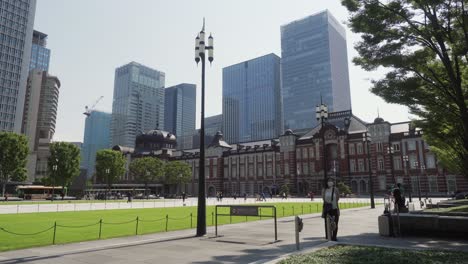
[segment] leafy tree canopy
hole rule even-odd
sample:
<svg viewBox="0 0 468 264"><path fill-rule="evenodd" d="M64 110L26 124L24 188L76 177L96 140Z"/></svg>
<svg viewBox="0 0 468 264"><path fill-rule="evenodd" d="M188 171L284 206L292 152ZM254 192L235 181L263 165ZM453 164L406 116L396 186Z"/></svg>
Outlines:
<svg viewBox="0 0 468 264"><path fill-rule="evenodd" d="M72 180L80 174L80 149L75 145L71 143L65 142L55 142L50 144L50 154L47 165L48 169L48 173L51 183L55 185L61 185L63 189L71 184Z"/></svg>
<svg viewBox="0 0 468 264"><path fill-rule="evenodd" d="M423 129L424 137L445 167L453 172L468 175L468 61L468 17L466 0L342 0L342 4L350 11L349 25L354 32L361 34L361 40L355 47L360 55L352 61L369 72L381 67L388 69L385 78L373 81L372 92L388 102L407 106L411 113L419 117L419 121L414 121L415 125Z"/></svg>
<svg viewBox="0 0 468 264"><path fill-rule="evenodd" d="M4 195L6 183L13 181L21 182L27 180L27 173L26 169L27 157L29 151L27 138L23 135L19 135L15 133L5 132L0 132L0 180L2 184L2 196Z"/></svg>
<svg viewBox="0 0 468 264"><path fill-rule="evenodd" d="M96 155L96 177L98 182L105 183L108 185L108 188L121 177L125 174L125 165L126 161L124 157L120 152L107 149L104 150L99 150Z"/></svg>
<svg viewBox="0 0 468 264"><path fill-rule="evenodd" d="M192 176L191 169L189 165L183 162L179 161L171 161L166 164L165 169L165 177L166 175L165 182L168 184L184 184L190 182Z"/></svg>
<svg viewBox="0 0 468 264"><path fill-rule="evenodd" d="M145 183L152 182L161 181L163 177L164 173L164 163L160 159L153 157L145 157L141 158L134 159L131 163L129 169L132 176L140 181Z"/></svg>

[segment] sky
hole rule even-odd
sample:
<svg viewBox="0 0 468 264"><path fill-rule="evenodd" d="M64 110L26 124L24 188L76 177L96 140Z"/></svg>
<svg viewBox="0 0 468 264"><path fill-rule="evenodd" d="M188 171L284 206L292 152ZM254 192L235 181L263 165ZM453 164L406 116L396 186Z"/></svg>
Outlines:
<svg viewBox="0 0 468 264"><path fill-rule="evenodd" d="M234 64L270 53L281 55L280 26L327 9L346 27L349 71L353 113L365 121L373 121L379 112L381 117L390 122L407 121L410 117L406 107L388 104L369 91L372 79L382 77L384 70L380 69L375 72L367 72L352 63L352 58L358 55L353 47L360 39L359 35L355 34L345 25L349 15L339 0L201 0L195 1L181 0L38 0L34 28L49 35L47 45L51 52L49 73L58 77L61 81L58 114L54 141L83 141L85 117L83 113L86 105L91 106L100 96L104 96L95 109L111 112L115 69L132 61L137 62L166 73L166 88L181 83L195 83L197 87L197 128L200 120L200 99L201 67L196 65L194 58L194 40L202 25L203 16L206 20L206 31L214 36L214 64L206 70L206 96L205 117L222 113L222 68Z"/></svg>

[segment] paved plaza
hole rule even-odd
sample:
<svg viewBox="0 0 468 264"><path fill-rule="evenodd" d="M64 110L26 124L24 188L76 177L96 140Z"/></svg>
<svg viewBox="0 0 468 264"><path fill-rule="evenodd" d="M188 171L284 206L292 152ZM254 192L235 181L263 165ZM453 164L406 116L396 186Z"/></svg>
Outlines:
<svg viewBox="0 0 468 264"><path fill-rule="evenodd" d="M214 227L208 227L208 236L201 238L194 237L195 230L186 230L129 237L27 249L0 253L0 264L27 263L57 263L72 264L95 263L192 263L265 263L273 261L287 254L295 253L294 217L286 217L278 220L278 241L274 243L274 230L273 219L228 225L218 227L219 237L214 237ZM381 237L378 233L377 217L382 213L384 207L380 205L375 209L364 208L343 210L340 219L338 242L347 244L374 245L413 249L426 249L430 248L468 251L468 240L412 237L394 238ZM309 250L315 247L325 246L327 242L323 237L323 220L319 214L302 215L304 222L304 229L300 236L302 250Z"/></svg>

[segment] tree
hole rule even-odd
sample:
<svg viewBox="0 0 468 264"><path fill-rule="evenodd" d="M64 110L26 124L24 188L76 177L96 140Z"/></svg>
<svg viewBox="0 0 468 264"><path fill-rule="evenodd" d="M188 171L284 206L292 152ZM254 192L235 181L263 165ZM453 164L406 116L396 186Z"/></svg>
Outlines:
<svg viewBox="0 0 468 264"><path fill-rule="evenodd" d="M168 162L165 166L165 177L166 175L165 182L168 184L177 184L179 185L189 183L192 177L192 174L190 166L186 163L179 161L170 161L172 162Z"/></svg>
<svg viewBox="0 0 468 264"><path fill-rule="evenodd" d="M145 184L145 194L147 198L147 187L149 182L161 181L163 177L164 173L164 163L160 159L153 157L145 157L143 158L138 158L134 160L130 163L130 167L129 170L131 175L137 179Z"/></svg>
<svg viewBox="0 0 468 264"><path fill-rule="evenodd" d="M54 190L57 184L62 186L62 200L65 194L65 188L69 189L68 188L72 181L76 177L80 174L80 149L75 145L71 143L65 142L55 142L50 144L50 154L47 165L50 181L54 186Z"/></svg>
<svg viewBox="0 0 468 264"><path fill-rule="evenodd" d="M119 178L124 175L125 171L125 165L126 161L123 155L119 152L108 149L99 150L96 155L96 177L98 181L107 184L107 191L111 188L113 183Z"/></svg>
<svg viewBox="0 0 468 264"><path fill-rule="evenodd" d="M29 151L27 138L23 135L19 135L14 133L6 132L0 132L0 180L2 184L2 196L6 195L5 194L6 184L11 181L21 182L27 180L27 173L26 169L27 157Z"/></svg>
<svg viewBox="0 0 468 264"><path fill-rule="evenodd" d="M289 195L289 188L287 184L283 184L280 189L280 194L282 195L283 193L287 195Z"/></svg>
<svg viewBox="0 0 468 264"><path fill-rule="evenodd" d="M337 187L341 195L342 194L346 194L344 195L350 194L352 193L350 187L343 182L342 183L341 181L337 183Z"/></svg>
<svg viewBox="0 0 468 264"><path fill-rule="evenodd" d="M388 102L407 106L412 114L416 115L420 120L414 121L414 125L423 129L425 139L432 147L444 167L452 172L468 175L468 54L468 13L466 0L389 0L385 1L373 0L342 0L342 4L350 11L349 25L354 32L361 34L361 40L355 47L360 55L352 61L369 72L381 66L388 69L385 78L373 81L372 92Z"/></svg>

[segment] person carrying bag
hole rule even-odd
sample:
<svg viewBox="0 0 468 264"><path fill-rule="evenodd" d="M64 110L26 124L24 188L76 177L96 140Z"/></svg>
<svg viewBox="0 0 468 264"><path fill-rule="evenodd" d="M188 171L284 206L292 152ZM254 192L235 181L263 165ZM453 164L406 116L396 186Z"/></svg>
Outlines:
<svg viewBox="0 0 468 264"><path fill-rule="evenodd" d="M328 235L327 218L331 219L330 220L331 234L331 240L336 242L337 238L338 226L339 217L340 213L338 205L339 196L339 192L334 185L334 181L332 178L328 178L325 182L324 187L322 191L323 203L322 217L325 221L325 230L326 238L329 239Z"/></svg>

